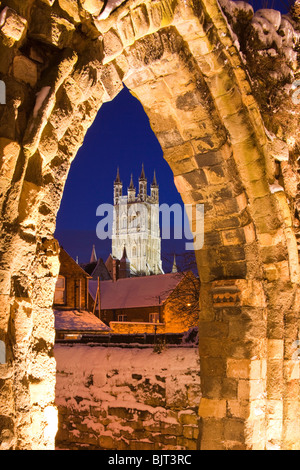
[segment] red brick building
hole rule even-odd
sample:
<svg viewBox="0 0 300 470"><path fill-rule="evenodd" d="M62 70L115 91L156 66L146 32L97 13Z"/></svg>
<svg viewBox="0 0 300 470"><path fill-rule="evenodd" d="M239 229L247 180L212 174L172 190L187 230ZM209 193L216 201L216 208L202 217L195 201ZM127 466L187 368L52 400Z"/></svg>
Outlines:
<svg viewBox="0 0 300 470"><path fill-rule="evenodd" d="M83 270L62 247L60 250L60 271L55 290L53 306L55 318L56 339L74 339L88 332L93 332L93 334L104 333L112 330L89 311L89 295L88 284L91 277L87 272Z"/></svg>
<svg viewBox="0 0 300 470"><path fill-rule="evenodd" d="M91 301L92 309L97 301L96 307L100 314L101 320L111 327L114 332L123 333L131 333L152 332L154 323L158 329L162 333L168 332L173 333L183 332L192 326L196 326L197 322L182 313L186 309L187 315L193 303L191 299L196 297L193 290L197 289L198 281L192 272L185 273L173 273L149 276L127 278L100 282L93 280L89 280L89 290ZM97 293L100 284L100 308ZM199 297L196 292L197 304Z"/></svg>

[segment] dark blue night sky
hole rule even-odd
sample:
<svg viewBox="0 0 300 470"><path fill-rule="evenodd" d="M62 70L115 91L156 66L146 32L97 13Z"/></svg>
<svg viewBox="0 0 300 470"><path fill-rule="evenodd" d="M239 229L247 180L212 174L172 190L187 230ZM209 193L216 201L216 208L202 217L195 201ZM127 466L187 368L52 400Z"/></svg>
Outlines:
<svg viewBox="0 0 300 470"><path fill-rule="evenodd" d="M164 159L160 145L150 127L149 121L139 101L132 96L128 90L125 88L112 102L103 105L93 125L88 132L83 145L72 164L57 219L56 237L73 258L79 257L79 262L83 263L89 261L93 244L95 244L97 255L105 260L111 252L111 240L100 241L96 235L96 225L101 219L95 215L97 207L103 203L113 203L113 184L119 165L124 194L130 182L131 173L133 173L134 183L137 188L143 162L148 180L148 194L155 169L160 190L160 203L166 203L170 205L177 203L182 204L180 196L175 186L172 171ZM185 240L162 241L163 260L172 258L174 251L183 253ZM169 270L169 264L165 262L164 269Z"/></svg>

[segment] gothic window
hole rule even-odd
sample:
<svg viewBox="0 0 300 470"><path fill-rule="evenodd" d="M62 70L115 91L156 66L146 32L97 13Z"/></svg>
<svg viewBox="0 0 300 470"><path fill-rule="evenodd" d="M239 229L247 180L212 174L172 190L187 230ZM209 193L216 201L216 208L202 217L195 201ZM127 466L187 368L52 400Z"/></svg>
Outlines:
<svg viewBox="0 0 300 470"><path fill-rule="evenodd" d="M132 251L132 257L136 257L137 255L137 251L136 246L133 246Z"/></svg>

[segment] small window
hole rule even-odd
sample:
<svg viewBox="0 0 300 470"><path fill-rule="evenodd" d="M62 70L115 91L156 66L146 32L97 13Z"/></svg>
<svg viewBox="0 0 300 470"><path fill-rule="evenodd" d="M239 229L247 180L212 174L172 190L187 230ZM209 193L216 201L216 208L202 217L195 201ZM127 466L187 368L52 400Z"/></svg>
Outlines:
<svg viewBox="0 0 300 470"><path fill-rule="evenodd" d="M132 256L134 259L137 255L137 250L135 246L133 246L132 251Z"/></svg>
<svg viewBox="0 0 300 470"><path fill-rule="evenodd" d="M118 322L126 322L127 320L127 315L121 314L123 315L118 315Z"/></svg>
<svg viewBox="0 0 300 470"><path fill-rule="evenodd" d="M152 323L159 323L159 313L155 312L156 313L150 313L149 316L149 322Z"/></svg>
<svg viewBox="0 0 300 470"><path fill-rule="evenodd" d="M61 276L59 276L56 283L54 299L54 304L64 305L65 303L65 277Z"/></svg>

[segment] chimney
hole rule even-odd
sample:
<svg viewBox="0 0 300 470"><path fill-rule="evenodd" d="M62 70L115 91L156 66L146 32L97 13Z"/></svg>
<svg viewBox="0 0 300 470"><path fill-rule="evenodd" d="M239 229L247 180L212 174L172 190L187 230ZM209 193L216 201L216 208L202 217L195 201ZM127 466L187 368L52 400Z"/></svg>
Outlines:
<svg viewBox="0 0 300 470"><path fill-rule="evenodd" d="M113 282L116 282L117 280L117 259L113 259L113 263L112 272Z"/></svg>
<svg viewBox="0 0 300 470"><path fill-rule="evenodd" d="M127 253L126 248L124 245L123 255L119 263L119 279L122 279L130 277L130 262L127 256Z"/></svg>

